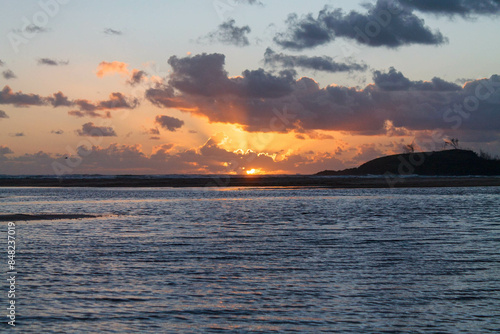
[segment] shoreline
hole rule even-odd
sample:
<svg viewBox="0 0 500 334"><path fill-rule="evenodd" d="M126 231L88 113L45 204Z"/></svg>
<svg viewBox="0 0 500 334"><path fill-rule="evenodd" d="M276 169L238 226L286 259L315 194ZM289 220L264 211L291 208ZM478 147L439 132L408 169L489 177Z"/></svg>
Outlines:
<svg viewBox="0 0 500 334"><path fill-rule="evenodd" d="M461 176L455 177L445 176L441 177L437 176L429 177L425 176L407 177L373 177L369 176L361 177L348 176L336 177L307 175L279 176L208 176L178 177L170 177L127 176L83 178L32 177L8 178L0 178L0 187L118 187L146 188L157 187L171 187L175 188L188 187L310 187L337 188L403 188L426 187L471 187L500 186L500 177L482 176L478 177L470 176Z"/></svg>

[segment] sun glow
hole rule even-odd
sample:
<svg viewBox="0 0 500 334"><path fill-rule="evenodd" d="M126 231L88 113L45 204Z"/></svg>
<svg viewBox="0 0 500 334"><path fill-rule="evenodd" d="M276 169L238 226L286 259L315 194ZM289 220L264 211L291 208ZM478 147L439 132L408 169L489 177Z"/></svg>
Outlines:
<svg viewBox="0 0 500 334"><path fill-rule="evenodd" d="M262 172L262 170L260 169L249 169L251 170L247 170L246 173L248 175L254 175L261 174Z"/></svg>

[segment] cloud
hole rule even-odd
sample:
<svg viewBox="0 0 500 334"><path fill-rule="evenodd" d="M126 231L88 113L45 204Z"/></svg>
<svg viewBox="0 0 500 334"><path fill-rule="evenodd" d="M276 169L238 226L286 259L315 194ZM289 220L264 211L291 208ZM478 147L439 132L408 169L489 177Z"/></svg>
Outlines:
<svg viewBox="0 0 500 334"><path fill-rule="evenodd" d="M169 131L174 132L178 129L182 127L184 125L184 121L181 120L176 118L164 115L159 115L155 117L155 122L163 128Z"/></svg>
<svg viewBox="0 0 500 334"><path fill-rule="evenodd" d="M7 80L15 78L17 78L17 76L9 69L2 72L3 77Z"/></svg>
<svg viewBox="0 0 500 334"><path fill-rule="evenodd" d="M124 75L128 75L130 72L127 67L128 67L128 64L121 62L117 61L109 62L104 61L99 64L97 69L96 71L96 75L101 78L105 75L114 74L116 73Z"/></svg>
<svg viewBox="0 0 500 334"><path fill-rule="evenodd" d="M211 137L200 147L187 149L174 147L170 142L154 147L152 154L146 154L139 145L122 145L114 143L107 147L93 146L79 146L73 155L39 152L35 154L26 154L22 156L2 157L0 149L0 174L55 174L54 164L61 170L74 174L177 174L181 173L200 174L245 174L247 170L254 169L283 174L300 173L308 174L327 169L344 169L344 164L333 156L327 153L310 153L276 152L270 153L238 150L233 152L221 147L222 143L228 140L227 136L221 133ZM76 167L66 168L68 160L72 162L79 161Z"/></svg>
<svg viewBox="0 0 500 334"><path fill-rule="evenodd" d="M5 118L9 118L9 117L6 113L5 111L1 110L0 111L0 119Z"/></svg>
<svg viewBox="0 0 500 334"><path fill-rule="evenodd" d="M297 67L307 69L329 72L331 73L340 72L363 71L367 69L367 65L354 64L338 63L333 60L333 58L326 56L316 56L312 57L304 56L293 56L275 52L271 49L267 47L264 57L265 64L273 66L280 65L283 67L292 69Z"/></svg>
<svg viewBox="0 0 500 334"><path fill-rule="evenodd" d="M14 93L9 86L4 86L3 90L0 93L0 104L11 104L17 106L41 105L45 104L47 102L41 96L34 94L25 94L21 92Z"/></svg>
<svg viewBox="0 0 500 334"><path fill-rule="evenodd" d="M295 14L290 14L287 20L287 31L276 35L274 41L283 48L297 50L312 48L332 42L339 37L355 40L359 43L375 47L384 47L395 48L407 45L417 44L438 45L446 43L447 39L438 31L433 31L425 25L424 20L416 16L410 8L397 5L393 0L377 0L376 5L368 4L366 13L352 11L346 14L340 8L331 11L326 8L320 11L315 18L311 13L300 18Z"/></svg>
<svg viewBox="0 0 500 334"><path fill-rule="evenodd" d="M38 65L46 65L53 66L68 65L69 63L69 61L64 61L56 60L48 58L41 58L39 59L38 60Z"/></svg>
<svg viewBox="0 0 500 334"><path fill-rule="evenodd" d="M45 97L35 94L25 94L21 92L14 93L9 86L5 86L0 93L0 104L11 104L18 107L34 106L38 106L50 104L55 108L60 107L71 107L76 106L79 110L70 111L69 115L80 117L88 116L92 117L111 118L110 111L121 109L135 109L139 104L139 99L125 96L122 92L114 92L110 94L108 99L94 102L84 99L71 100L60 91L51 96Z"/></svg>
<svg viewBox="0 0 500 334"><path fill-rule="evenodd" d="M56 93L54 93L52 97L48 97L47 100L51 103L53 107L66 106L71 106L74 104L73 101L70 101L67 96L66 96L60 91Z"/></svg>
<svg viewBox="0 0 500 334"><path fill-rule="evenodd" d="M59 129L60 130L53 130L52 129L51 134L61 135L65 132L64 131Z"/></svg>
<svg viewBox="0 0 500 334"><path fill-rule="evenodd" d="M297 138L303 140L307 139L320 140L333 140L334 138L333 136L315 131L306 130L300 129L296 135L294 136Z"/></svg>
<svg viewBox="0 0 500 334"><path fill-rule="evenodd" d="M0 67L5 65L5 64L1 59L0 62Z"/></svg>
<svg viewBox="0 0 500 334"><path fill-rule="evenodd" d="M378 149L377 149L375 144L364 144L357 147L357 152L350 162L350 164L357 165L374 159L380 157L384 155L383 152Z"/></svg>
<svg viewBox="0 0 500 334"><path fill-rule="evenodd" d="M42 27L34 24L31 24L24 27L24 30L18 29L13 30L13 32L21 34L27 33L32 34L40 33L44 33L49 31L49 29L45 28Z"/></svg>
<svg viewBox="0 0 500 334"><path fill-rule="evenodd" d="M82 129L77 130L76 133L80 136L102 137L114 136L118 136L117 135L112 127L98 126L94 125L94 123L90 122L89 122L82 125Z"/></svg>
<svg viewBox="0 0 500 334"><path fill-rule="evenodd" d="M465 17L473 15L496 15L500 14L500 1L496 0L448 0L444 1L424 0L415 1L413 0L398 0L402 5L424 12L448 15L460 15Z"/></svg>
<svg viewBox="0 0 500 334"><path fill-rule="evenodd" d="M103 32L104 34L111 35L121 35L123 34L122 31L117 30L110 28L106 28Z"/></svg>
<svg viewBox="0 0 500 334"><path fill-rule="evenodd" d="M429 81L412 81L393 68L386 72L374 71L374 83L362 88L331 85L321 88L317 82L307 77L296 79L291 75L274 76L261 70L243 72L243 76L229 78L224 68L224 56L217 54L196 56L170 61L173 68L166 84L146 90L146 98L159 107L175 109L205 118L210 122L235 124L247 131L258 132L282 132L320 130L342 131L362 135L378 135L385 134L398 135L412 131L459 128L461 132L472 131L483 131L498 132L500 121L498 114L500 107L500 76L495 75L488 79L480 79L469 82L463 87L439 78L434 78Z"/></svg>
<svg viewBox="0 0 500 334"><path fill-rule="evenodd" d="M23 137L26 135L22 132L18 132L16 133L9 133L9 136L14 137Z"/></svg>
<svg viewBox="0 0 500 334"><path fill-rule="evenodd" d="M173 56L167 61L171 65L173 71L168 82L169 87L163 90L171 94L174 88L182 92L189 94L206 96L231 95L253 97L277 97L285 95L292 91L292 87L294 72L288 71L283 71L277 76L264 71L263 69L253 70L245 70L240 77L230 78L224 68L225 56L221 54L203 54L191 57L179 58Z"/></svg>
<svg viewBox="0 0 500 334"><path fill-rule="evenodd" d="M109 111L105 113L102 113L96 112L92 110L70 110L72 111L68 111L68 115L73 116L80 118L84 117L99 118L111 118L111 114Z"/></svg>
<svg viewBox="0 0 500 334"><path fill-rule="evenodd" d="M25 28L26 33L27 32L32 33L39 33L48 32L49 30L40 26L33 24L29 25Z"/></svg>
<svg viewBox="0 0 500 334"><path fill-rule="evenodd" d="M157 128L150 128L147 132L147 134L154 135L159 135L160 133L159 129Z"/></svg>
<svg viewBox="0 0 500 334"><path fill-rule="evenodd" d="M380 89L388 91L397 91L413 89L415 90L430 91L459 91L463 88L455 83L447 82L442 79L435 77L430 82L418 81L411 81L400 72L396 71L392 66L386 74L375 70L373 79L375 83Z"/></svg>
<svg viewBox="0 0 500 334"><path fill-rule="evenodd" d="M79 107L81 111L93 111L97 110L97 106L93 103L88 100L84 99L78 99L71 102L73 103L73 104Z"/></svg>
<svg viewBox="0 0 500 334"><path fill-rule="evenodd" d="M214 31L206 35L205 38L212 42L219 42L225 44L239 46L247 46L250 44L246 35L251 32L250 26L245 26L239 27L235 26L235 20L229 19L218 26L217 30Z"/></svg>
<svg viewBox="0 0 500 334"><path fill-rule="evenodd" d="M6 146L0 145L0 156L2 156L8 154L12 154L13 152L10 148Z"/></svg>
<svg viewBox="0 0 500 334"><path fill-rule="evenodd" d="M127 109L132 109L136 108L139 104L139 100L136 98L130 98L119 92L114 92L109 95L109 99L101 101L94 102L84 99L79 99L71 101L71 105L77 106L80 110L74 110L67 113L72 116L81 117L87 116L91 117L111 118L110 110ZM104 111L104 114L98 112L100 111Z"/></svg>
<svg viewBox="0 0 500 334"><path fill-rule="evenodd" d="M146 72L141 70L133 69L131 75L130 79L126 82L130 85L133 86L140 84L147 78L147 74Z"/></svg>
<svg viewBox="0 0 500 334"><path fill-rule="evenodd" d="M137 107L139 103L139 100L135 98L128 98L123 94L119 92L115 92L110 94L108 100L101 101L97 103L97 109L100 110L128 109L133 109Z"/></svg>

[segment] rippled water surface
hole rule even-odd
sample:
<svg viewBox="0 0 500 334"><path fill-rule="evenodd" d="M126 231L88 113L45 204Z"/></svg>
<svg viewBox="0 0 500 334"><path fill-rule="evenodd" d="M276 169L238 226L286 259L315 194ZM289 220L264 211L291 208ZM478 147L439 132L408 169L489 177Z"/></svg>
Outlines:
<svg viewBox="0 0 500 334"><path fill-rule="evenodd" d="M500 331L500 188L374 189L345 190L341 189L144 189L4 188L0 191L0 213L85 213L103 215L95 219L17 222L17 326L13 329L3 319L2 330L23 333L194 333L244 332L353 333L393 332L491 333ZM6 245L6 223L1 223L1 244ZM2 288L0 305L7 307L6 288ZM5 274L6 254L4 250L1 265Z"/></svg>

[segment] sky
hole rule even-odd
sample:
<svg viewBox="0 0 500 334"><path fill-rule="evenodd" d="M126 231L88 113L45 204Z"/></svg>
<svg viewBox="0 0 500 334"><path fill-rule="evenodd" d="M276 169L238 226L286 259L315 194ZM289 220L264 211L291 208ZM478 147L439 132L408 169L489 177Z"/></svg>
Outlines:
<svg viewBox="0 0 500 334"><path fill-rule="evenodd" d="M307 1L263 0L80 1L71 0L1 1L2 13L0 23L0 174L64 175L69 174L309 174L327 169L338 170L357 166L376 157L404 152L407 144L419 151L442 150L452 138L459 139L459 147L500 156L500 41L497 36L500 19L500 0L367 0L311 0Z"/></svg>

